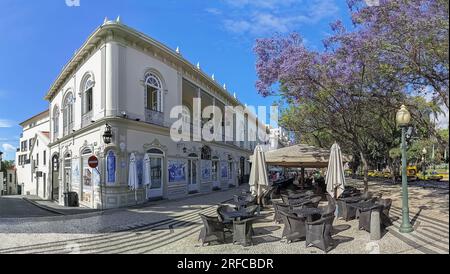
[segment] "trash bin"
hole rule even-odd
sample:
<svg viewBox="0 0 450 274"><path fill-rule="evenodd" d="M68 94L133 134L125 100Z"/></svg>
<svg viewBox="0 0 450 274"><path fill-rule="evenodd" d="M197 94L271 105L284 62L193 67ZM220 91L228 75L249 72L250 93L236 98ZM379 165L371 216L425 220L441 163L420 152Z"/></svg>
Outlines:
<svg viewBox="0 0 450 274"><path fill-rule="evenodd" d="M78 194L75 192L65 192L64 195L64 206L69 207L78 207L79 205Z"/></svg>

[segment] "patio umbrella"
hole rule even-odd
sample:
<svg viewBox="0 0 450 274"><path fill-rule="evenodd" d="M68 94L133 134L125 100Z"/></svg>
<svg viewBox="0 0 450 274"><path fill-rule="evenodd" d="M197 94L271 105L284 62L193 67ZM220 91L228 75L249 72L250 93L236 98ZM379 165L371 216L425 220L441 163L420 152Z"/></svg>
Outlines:
<svg viewBox="0 0 450 274"><path fill-rule="evenodd" d="M250 179L249 182L251 191L253 196L261 197L264 192L269 186L269 180L268 180L266 164L265 159L265 154L261 146L257 146L255 149L254 156L255 161L252 163L252 167L250 175Z"/></svg>
<svg viewBox="0 0 450 274"><path fill-rule="evenodd" d="M138 183L137 172L136 157L134 153L133 152L130 156L129 168L128 181L128 185L130 189L135 191L135 201L137 201L137 193Z"/></svg>
<svg viewBox="0 0 450 274"><path fill-rule="evenodd" d="M345 176L343 164L342 159L341 149L336 142L331 149L329 163L326 178L327 191L332 197L337 198L344 192L345 188Z"/></svg>

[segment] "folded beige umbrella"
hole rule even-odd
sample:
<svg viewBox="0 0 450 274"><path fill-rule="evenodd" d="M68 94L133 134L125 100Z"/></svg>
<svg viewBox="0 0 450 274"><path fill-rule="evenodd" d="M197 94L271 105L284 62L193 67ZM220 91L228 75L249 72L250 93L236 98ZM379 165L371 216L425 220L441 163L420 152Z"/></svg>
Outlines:
<svg viewBox="0 0 450 274"><path fill-rule="evenodd" d="M252 166L249 180L250 190L253 196L261 197L264 192L269 186L269 180L268 180L266 164L265 159L265 154L261 146L256 146L253 156L254 161L252 162Z"/></svg>
<svg viewBox="0 0 450 274"><path fill-rule="evenodd" d="M327 191L332 197L337 198L341 196L345 189L345 176L342 158L341 150L338 144L336 142L331 149L328 167L326 178Z"/></svg>

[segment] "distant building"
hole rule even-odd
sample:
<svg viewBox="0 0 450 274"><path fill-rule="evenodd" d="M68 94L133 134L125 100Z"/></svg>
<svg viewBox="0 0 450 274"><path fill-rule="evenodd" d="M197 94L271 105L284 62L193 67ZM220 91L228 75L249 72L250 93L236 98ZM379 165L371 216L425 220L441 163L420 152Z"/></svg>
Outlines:
<svg viewBox="0 0 450 274"><path fill-rule="evenodd" d="M48 192L44 191L45 187L47 186L47 182L45 182L40 178L36 178L36 175L34 165L37 162L42 165L44 154L34 155L33 161L30 153L38 137L41 139L42 135L48 134L50 125L49 122L49 111L47 110L28 119L20 124L23 130L20 139L19 148L17 149L15 163L16 163L17 177L17 182L23 195L37 195L43 198L48 198ZM46 155L47 159L48 155Z"/></svg>
<svg viewBox="0 0 450 274"><path fill-rule="evenodd" d="M16 177L16 170L15 166L8 168L6 171L5 186L4 190L7 196L8 195L16 195L20 194L19 191L17 182Z"/></svg>
<svg viewBox="0 0 450 274"><path fill-rule="evenodd" d="M285 129L281 127L275 128L273 128L269 126L269 133L270 131L269 138L269 142L270 146L269 146L268 150L275 150L280 148L287 147L291 145L291 141L289 136L289 132Z"/></svg>

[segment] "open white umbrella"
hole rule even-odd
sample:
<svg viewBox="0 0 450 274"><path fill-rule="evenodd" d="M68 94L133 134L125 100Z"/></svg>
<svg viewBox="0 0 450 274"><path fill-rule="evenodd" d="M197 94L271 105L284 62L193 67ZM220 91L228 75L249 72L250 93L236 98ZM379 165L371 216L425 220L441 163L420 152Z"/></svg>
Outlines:
<svg viewBox="0 0 450 274"><path fill-rule="evenodd" d="M128 185L130 189L135 191L135 201L137 201L137 192L138 184L136 158L135 154L133 152L130 156L129 168L128 181Z"/></svg>
<svg viewBox="0 0 450 274"><path fill-rule="evenodd" d="M326 178L327 191L332 197L337 198L341 196L345 189L345 176L342 158L341 150L338 144L336 142L331 149L329 163Z"/></svg>
<svg viewBox="0 0 450 274"><path fill-rule="evenodd" d="M259 197L261 197L265 190L268 188L269 184L265 159L265 154L261 146L258 146L255 148L253 160L254 158L255 160L252 165L249 182L252 195Z"/></svg>

